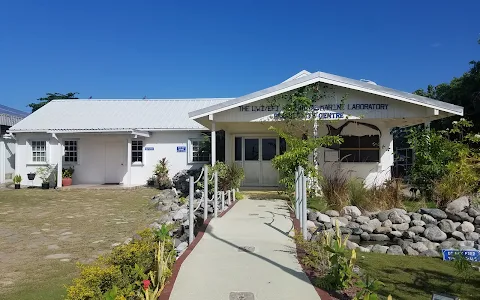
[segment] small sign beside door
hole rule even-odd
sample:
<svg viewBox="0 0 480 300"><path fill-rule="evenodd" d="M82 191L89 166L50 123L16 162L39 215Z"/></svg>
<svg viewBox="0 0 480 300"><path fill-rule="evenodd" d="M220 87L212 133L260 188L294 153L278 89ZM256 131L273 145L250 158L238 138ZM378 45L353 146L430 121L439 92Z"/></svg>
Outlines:
<svg viewBox="0 0 480 300"><path fill-rule="evenodd" d="M154 149L154 147L145 147L144 150L147 151L153 151Z"/></svg>
<svg viewBox="0 0 480 300"><path fill-rule="evenodd" d="M186 146L177 146L177 152L186 152Z"/></svg>

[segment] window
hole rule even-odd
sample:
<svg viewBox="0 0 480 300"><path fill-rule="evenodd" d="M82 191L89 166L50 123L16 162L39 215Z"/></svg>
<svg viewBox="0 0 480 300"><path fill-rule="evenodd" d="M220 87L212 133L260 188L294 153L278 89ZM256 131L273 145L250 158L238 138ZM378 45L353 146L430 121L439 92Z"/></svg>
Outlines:
<svg viewBox="0 0 480 300"><path fill-rule="evenodd" d="M64 161L68 163L69 162L77 163L78 161L78 152L77 141L75 140L68 140L64 141L65 154L64 155Z"/></svg>
<svg viewBox="0 0 480 300"><path fill-rule="evenodd" d="M263 138L262 141L262 161L269 161L273 159L276 156L277 152L277 146L276 148L277 143L277 139L275 138Z"/></svg>
<svg viewBox="0 0 480 300"><path fill-rule="evenodd" d="M139 162L137 163L142 163L143 161L143 141L141 140L132 140L132 163Z"/></svg>
<svg viewBox="0 0 480 300"><path fill-rule="evenodd" d="M46 141L33 141L31 142L32 152L32 161L35 162L46 162L47 160L46 145Z"/></svg>
<svg viewBox="0 0 480 300"><path fill-rule="evenodd" d="M245 147L244 145L245 151L245 161L255 161L259 160L259 139L257 138L246 138L244 139Z"/></svg>
<svg viewBox="0 0 480 300"><path fill-rule="evenodd" d="M190 144L191 162L209 162L210 160L210 153L206 146L204 141L200 139L201 140L190 140Z"/></svg>
<svg viewBox="0 0 480 300"><path fill-rule="evenodd" d="M235 137L235 161L242 161L242 137Z"/></svg>
<svg viewBox="0 0 480 300"><path fill-rule="evenodd" d="M340 158L342 162L379 162L380 155L379 140L379 135L368 135L364 136L342 136L344 142L340 146Z"/></svg>

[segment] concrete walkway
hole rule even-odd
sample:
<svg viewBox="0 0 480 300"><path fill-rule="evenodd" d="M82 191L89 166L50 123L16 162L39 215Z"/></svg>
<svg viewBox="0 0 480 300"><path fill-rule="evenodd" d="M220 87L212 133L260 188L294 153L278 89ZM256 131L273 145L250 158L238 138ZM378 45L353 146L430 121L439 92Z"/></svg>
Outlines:
<svg viewBox="0 0 480 300"><path fill-rule="evenodd" d="M294 242L287 234L294 229L285 201L249 200L240 200L224 217L211 220L204 236L183 263L171 293L170 300L188 300L192 299L219 300L287 300L298 299L307 300L320 299L298 262Z"/></svg>

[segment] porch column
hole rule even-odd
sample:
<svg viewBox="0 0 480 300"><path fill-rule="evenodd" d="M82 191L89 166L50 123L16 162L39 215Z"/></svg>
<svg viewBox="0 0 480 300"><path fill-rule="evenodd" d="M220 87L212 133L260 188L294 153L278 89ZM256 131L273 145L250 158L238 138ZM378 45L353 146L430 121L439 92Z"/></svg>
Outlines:
<svg viewBox="0 0 480 300"><path fill-rule="evenodd" d="M211 162L212 166L214 166L216 161L216 125L214 121L212 121L211 138Z"/></svg>
<svg viewBox="0 0 480 300"><path fill-rule="evenodd" d="M132 139L130 136L127 141L127 184L130 185L131 185L131 179L132 175L131 175L132 157Z"/></svg>
<svg viewBox="0 0 480 300"><path fill-rule="evenodd" d="M63 169L63 144L61 139L59 138L57 138L57 150L58 154L57 169L57 188L61 188L62 187Z"/></svg>

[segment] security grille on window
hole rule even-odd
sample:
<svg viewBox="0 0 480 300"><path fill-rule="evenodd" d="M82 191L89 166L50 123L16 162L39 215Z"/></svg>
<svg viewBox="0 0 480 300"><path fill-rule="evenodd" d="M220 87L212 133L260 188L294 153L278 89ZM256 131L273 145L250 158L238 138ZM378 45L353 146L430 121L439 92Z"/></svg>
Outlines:
<svg viewBox="0 0 480 300"><path fill-rule="evenodd" d="M64 157L64 161L67 162L74 162L74 163L78 162L78 154L77 141L75 140L69 140L64 142L65 152Z"/></svg>
<svg viewBox="0 0 480 300"><path fill-rule="evenodd" d="M379 135L367 135L363 136L342 136L344 141L340 146L340 160L343 162L379 162L380 154L379 139Z"/></svg>
<svg viewBox="0 0 480 300"><path fill-rule="evenodd" d="M136 140L132 141L132 163L138 162L141 163L143 162L143 141L139 140Z"/></svg>
<svg viewBox="0 0 480 300"><path fill-rule="evenodd" d="M31 142L32 152L32 161L35 162L46 162L46 156L47 158L46 151L46 141L33 141Z"/></svg>
<svg viewBox="0 0 480 300"><path fill-rule="evenodd" d="M199 140L192 140L191 143L192 161L195 162L208 162L210 159L210 153L205 148L203 141Z"/></svg>

